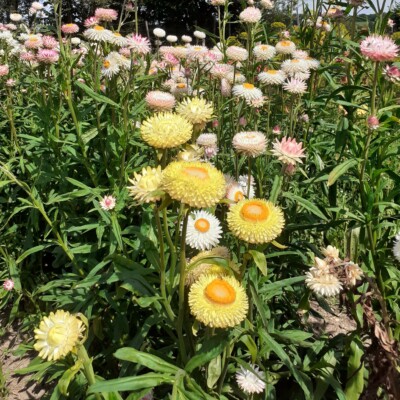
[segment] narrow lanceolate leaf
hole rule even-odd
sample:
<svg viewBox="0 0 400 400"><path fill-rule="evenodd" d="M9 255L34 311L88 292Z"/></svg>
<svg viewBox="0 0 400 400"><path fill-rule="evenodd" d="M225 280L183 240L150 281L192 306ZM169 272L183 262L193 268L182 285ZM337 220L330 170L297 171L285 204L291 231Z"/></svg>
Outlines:
<svg viewBox="0 0 400 400"><path fill-rule="evenodd" d="M143 375L131 377L126 377L114 379L107 381L100 381L90 386L88 390L88 394L92 393L107 392L105 393L119 391L117 392L126 391L130 391L139 390L147 388L153 388L162 384L173 384L175 377L167 374L153 373L149 373Z"/></svg>
<svg viewBox="0 0 400 400"><path fill-rule="evenodd" d="M115 357L121 360L133 362L144 366L154 371L159 372L163 372L173 374L177 373L179 370L179 368L156 356L136 350L137 349L125 347L117 350L114 354Z"/></svg>
<svg viewBox="0 0 400 400"><path fill-rule="evenodd" d="M328 219L316 205L308 200L305 199L299 196L295 195L291 193L286 192L282 195L285 197L294 200L303 207L312 213L325 221L328 221Z"/></svg>
<svg viewBox="0 0 400 400"><path fill-rule="evenodd" d="M83 83L76 81L75 84L83 90L88 95L92 98L100 103L105 103L113 106L119 108L120 106L116 103L107 97L95 92L88 86Z"/></svg>
<svg viewBox="0 0 400 400"><path fill-rule="evenodd" d="M328 180L327 185L330 186L334 184L340 176L341 176L346 173L349 169L358 164L358 161L354 159L350 159L345 161L334 168L330 173L328 177Z"/></svg>
<svg viewBox="0 0 400 400"><path fill-rule="evenodd" d="M263 275L266 276L267 274L267 263L266 259L265 254L259 251L255 250L248 250L249 254L251 255L254 260L255 263Z"/></svg>

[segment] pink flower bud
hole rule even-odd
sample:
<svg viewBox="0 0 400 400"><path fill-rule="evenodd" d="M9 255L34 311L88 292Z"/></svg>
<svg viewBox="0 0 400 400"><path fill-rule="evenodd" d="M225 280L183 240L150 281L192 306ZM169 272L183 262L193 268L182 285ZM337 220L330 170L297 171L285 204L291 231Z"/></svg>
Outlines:
<svg viewBox="0 0 400 400"><path fill-rule="evenodd" d="M375 116L369 116L367 120L367 124L370 129L374 130L378 128L379 126L379 119Z"/></svg>
<svg viewBox="0 0 400 400"><path fill-rule="evenodd" d="M3 286L4 290L9 291L11 291L14 287L14 281L10 279L6 279L3 284Z"/></svg>

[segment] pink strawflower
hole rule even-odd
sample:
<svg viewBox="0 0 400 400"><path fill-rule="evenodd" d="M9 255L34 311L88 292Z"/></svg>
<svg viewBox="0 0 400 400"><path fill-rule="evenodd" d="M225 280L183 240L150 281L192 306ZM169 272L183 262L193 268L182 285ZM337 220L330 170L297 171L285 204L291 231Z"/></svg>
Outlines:
<svg viewBox="0 0 400 400"><path fill-rule="evenodd" d="M291 164L295 165L297 163L302 163L301 158L305 157L304 153L304 149L302 147L302 143L297 143L295 138L290 138L284 137L280 142L277 138L273 145L272 154L278 157L279 160L286 164Z"/></svg>
<svg viewBox="0 0 400 400"><path fill-rule="evenodd" d="M125 9L128 13L131 12L133 12L135 9L135 7L133 3L131 2L130 2L126 4Z"/></svg>
<svg viewBox="0 0 400 400"><path fill-rule="evenodd" d="M16 81L13 79L11 78L6 81L6 86L9 87L14 87L16 85Z"/></svg>
<svg viewBox="0 0 400 400"><path fill-rule="evenodd" d="M239 19L244 22L249 23L256 23L261 20L262 15L260 10L258 8L254 7L248 7L242 11L239 16Z"/></svg>
<svg viewBox="0 0 400 400"><path fill-rule="evenodd" d="M88 28L92 27L96 25L101 21L99 19L94 16L88 18L84 21L84 25L87 29Z"/></svg>
<svg viewBox="0 0 400 400"><path fill-rule="evenodd" d="M102 209L108 211L114 209L116 204L116 199L114 196L110 195L107 195L103 197L103 198L99 203Z"/></svg>
<svg viewBox="0 0 400 400"><path fill-rule="evenodd" d="M6 279L3 284L3 286L4 290L9 291L11 291L14 287L14 281L10 279Z"/></svg>
<svg viewBox="0 0 400 400"><path fill-rule="evenodd" d="M383 73L386 77L386 79L394 83L399 83L400 81L400 70L398 67L391 65L393 66L386 65L383 71Z"/></svg>
<svg viewBox="0 0 400 400"><path fill-rule="evenodd" d="M17 26L15 24L9 23L10 24L6 24L5 27L11 31L13 31L17 29Z"/></svg>
<svg viewBox="0 0 400 400"><path fill-rule="evenodd" d="M118 17L118 13L117 11L113 9L97 8L95 11L95 16L99 21L103 21L110 22L116 20Z"/></svg>
<svg viewBox="0 0 400 400"><path fill-rule="evenodd" d="M53 49L57 47L59 43L58 42L55 38L51 36L46 35L42 37L42 41L43 47L47 48L48 49Z"/></svg>
<svg viewBox="0 0 400 400"><path fill-rule="evenodd" d="M46 64L52 64L56 63L59 59L59 54L57 51L50 49L40 49L38 52L36 57L39 62Z"/></svg>
<svg viewBox="0 0 400 400"><path fill-rule="evenodd" d="M373 61L390 61L396 58L399 52L399 48L392 39L386 36L385 37L378 35L369 36L361 42L360 47L361 53L366 57Z"/></svg>
<svg viewBox="0 0 400 400"><path fill-rule="evenodd" d="M370 129L374 130L378 128L379 126L379 119L375 116L369 116L367 119L367 124Z"/></svg>
<svg viewBox="0 0 400 400"><path fill-rule="evenodd" d="M36 35L32 35L24 42L24 46L28 49L37 49L39 48L43 45L41 37L40 37Z"/></svg>
<svg viewBox="0 0 400 400"><path fill-rule="evenodd" d="M73 34L79 32L79 28L78 25L71 23L67 24L65 24L61 26L61 31L66 34Z"/></svg>
<svg viewBox="0 0 400 400"><path fill-rule="evenodd" d="M36 1L31 4L31 8L32 8L37 11L38 11L42 10L44 6L39 2Z"/></svg>
<svg viewBox="0 0 400 400"><path fill-rule="evenodd" d="M282 85L284 90L288 91L289 93L298 94L302 94L306 92L307 90L307 85L305 81L297 78L292 77L294 78L290 78Z"/></svg>
<svg viewBox="0 0 400 400"><path fill-rule="evenodd" d="M0 77L1 77L5 76L9 74L9 66L7 65L0 65Z"/></svg>
<svg viewBox="0 0 400 400"><path fill-rule="evenodd" d="M277 125L273 127L272 132L273 134L277 135L281 134L281 130L279 125Z"/></svg>
<svg viewBox="0 0 400 400"><path fill-rule="evenodd" d="M128 48L132 50L134 54L135 53L139 55L145 55L149 53L151 49L150 42L148 39L140 35L136 34L131 34L133 35L127 36L128 44L127 43Z"/></svg>
<svg viewBox="0 0 400 400"><path fill-rule="evenodd" d="M224 78L222 79L221 80L221 95L224 97L230 97L232 92L232 87L228 80Z"/></svg>
<svg viewBox="0 0 400 400"><path fill-rule="evenodd" d="M20 55L20 59L23 61L31 62L36 60L35 54L29 51L27 52L22 52Z"/></svg>
<svg viewBox="0 0 400 400"><path fill-rule="evenodd" d="M150 91L146 96L145 100L149 108L153 109L157 111L168 111L172 110L175 105L176 100L172 94L165 92L160 91Z"/></svg>
<svg viewBox="0 0 400 400"><path fill-rule="evenodd" d="M179 60L172 54L170 53L167 53L163 54L162 58L165 63L170 66L175 66L179 64Z"/></svg>

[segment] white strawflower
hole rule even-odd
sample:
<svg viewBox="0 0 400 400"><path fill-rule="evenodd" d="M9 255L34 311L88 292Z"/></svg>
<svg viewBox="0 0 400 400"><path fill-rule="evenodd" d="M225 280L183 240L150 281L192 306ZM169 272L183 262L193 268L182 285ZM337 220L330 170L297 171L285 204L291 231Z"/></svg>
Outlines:
<svg viewBox="0 0 400 400"><path fill-rule="evenodd" d="M400 262L400 233L398 233L395 237L393 248L393 253L395 258Z"/></svg>
<svg viewBox="0 0 400 400"><path fill-rule="evenodd" d="M167 41L171 43L174 43L178 41L178 37L174 35L168 35L166 38Z"/></svg>
<svg viewBox="0 0 400 400"><path fill-rule="evenodd" d="M76 37L72 37L71 39L71 43L75 45L79 45L81 42L80 38Z"/></svg>
<svg viewBox="0 0 400 400"><path fill-rule="evenodd" d="M165 37L166 35L166 34L165 30L164 30L160 28L155 28L153 31L153 33L156 37L161 38Z"/></svg>
<svg viewBox="0 0 400 400"><path fill-rule="evenodd" d="M248 54L247 50L241 47L237 46L229 46L226 51L227 58L233 61L243 61L247 60L248 56Z"/></svg>
<svg viewBox="0 0 400 400"><path fill-rule="evenodd" d="M247 101L257 99L259 99L263 97L263 95L260 89L256 88L253 84L245 82L246 83L235 85L232 90L233 95L243 98Z"/></svg>
<svg viewBox="0 0 400 400"><path fill-rule="evenodd" d="M15 13L11 13L10 16L10 20L14 22L20 22L22 19L23 18L21 14Z"/></svg>
<svg viewBox="0 0 400 400"><path fill-rule="evenodd" d="M278 54L292 54L296 49L296 45L291 41L287 40L283 40L278 42L275 47Z"/></svg>
<svg viewBox="0 0 400 400"><path fill-rule="evenodd" d="M262 393L266 386L264 381L265 379L265 372L261 371L259 367L254 365L250 365L255 372L248 370L241 366L240 365L240 370L236 374L236 380L238 385L241 389L246 394Z"/></svg>
<svg viewBox="0 0 400 400"><path fill-rule="evenodd" d="M308 72L308 64L305 60L299 59L289 59L284 61L281 65L281 69L287 74L291 76L296 73L301 73Z"/></svg>
<svg viewBox="0 0 400 400"><path fill-rule="evenodd" d="M284 90L288 91L289 93L296 94L302 94L306 92L307 90L307 85L305 81L297 78L292 78L288 79L283 85Z"/></svg>
<svg viewBox="0 0 400 400"><path fill-rule="evenodd" d="M192 37L187 35L182 35L182 37L181 38L184 43L191 43L192 41Z"/></svg>
<svg viewBox="0 0 400 400"><path fill-rule="evenodd" d="M265 136L263 133L256 131L250 131L246 132L240 132L234 135L232 143L235 150L239 153L243 154L247 156L255 157L265 153L267 141Z"/></svg>
<svg viewBox="0 0 400 400"><path fill-rule="evenodd" d="M268 0L261 0L260 2L260 6L265 9L268 10L272 10L270 9L274 8L274 3L272 1Z"/></svg>
<svg viewBox="0 0 400 400"><path fill-rule="evenodd" d="M113 37L113 33L109 30L99 25L95 25L93 28L89 28L83 32L83 35L90 40L98 42L109 42L111 41Z"/></svg>
<svg viewBox="0 0 400 400"><path fill-rule="evenodd" d="M263 72L262 72L258 75L258 79L262 84L269 85L276 85L283 84L286 78L286 74L281 70L268 70Z"/></svg>
<svg viewBox="0 0 400 400"><path fill-rule="evenodd" d="M204 40L206 38L206 34L203 32L196 30L193 34L196 38Z"/></svg>
<svg viewBox="0 0 400 400"><path fill-rule="evenodd" d="M272 59L276 54L276 50L275 47L268 45L258 45L253 48L253 53L257 60L261 60L264 61Z"/></svg>
<svg viewBox="0 0 400 400"><path fill-rule="evenodd" d="M328 297L333 296L339 294L342 289L342 285L336 276L329 273L320 273L320 271L312 267L309 272L306 273L306 284L311 290L320 295Z"/></svg>
<svg viewBox="0 0 400 400"><path fill-rule="evenodd" d="M215 216L208 212L203 210L195 211L189 216L188 220L186 236L186 243L191 247L198 250L208 250L218 245L222 230L219 220Z"/></svg>
<svg viewBox="0 0 400 400"><path fill-rule="evenodd" d="M237 71L234 73L233 71L226 74L226 78L230 84L234 84L232 83L238 84L242 84L246 82L246 78L244 75Z"/></svg>

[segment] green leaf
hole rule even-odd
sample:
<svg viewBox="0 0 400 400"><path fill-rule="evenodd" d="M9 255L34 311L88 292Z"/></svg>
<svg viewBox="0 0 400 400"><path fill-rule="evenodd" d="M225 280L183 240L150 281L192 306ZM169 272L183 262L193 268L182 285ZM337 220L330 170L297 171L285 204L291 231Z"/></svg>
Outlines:
<svg viewBox="0 0 400 400"><path fill-rule="evenodd" d="M188 362L185 367L185 370L190 373L195 369L205 364L213 359L219 355L225 348L228 345L229 341L227 334L222 333L221 335L217 335L208 340L203 343L201 348Z"/></svg>
<svg viewBox="0 0 400 400"><path fill-rule="evenodd" d="M30 255L43 250L53 245L54 244L47 244L45 245L39 245L31 248L27 250L16 260L16 264L17 264L21 263L24 259Z"/></svg>
<svg viewBox="0 0 400 400"><path fill-rule="evenodd" d="M292 193L285 192L283 195L285 197L296 201L306 209L312 213L325 221L328 221L328 219L320 210L315 204L299 196L295 195Z"/></svg>
<svg viewBox="0 0 400 400"><path fill-rule="evenodd" d="M105 103L113 106L117 108L121 107L116 103L107 97L93 91L90 87L83 83L76 80L75 84L84 91L87 95L95 100L100 103Z"/></svg>
<svg viewBox="0 0 400 400"><path fill-rule="evenodd" d="M326 185L331 186L336 182L338 178L348 171L349 169L358 164L358 161L354 159L349 159L338 165L331 171L328 177L328 181Z"/></svg>
<svg viewBox="0 0 400 400"><path fill-rule="evenodd" d="M173 384L174 380L173 376L167 374L153 373L148 373L143 375L131 377L126 377L114 379L107 381L103 381L97 382L89 387L88 394L92 393L107 392L115 392L140 390L149 388L149 389L153 388L162 384Z"/></svg>
<svg viewBox="0 0 400 400"><path fill-rule="evenodd" d="M207 388L212 389L218 380L221 374L222 368L221 359L221 355L218 355L217 357L211 360L208 366L207 371Z"/></svg>
<svg viewBox="0 0 400 400"><path fill-rule="evenodd" d="M348 360L348 365L347 372L348 380L346 385L345 392L346 400L357 400L359 399L364 387L364 365L361 360L363 353L362 344L359 338L355 337L350 344L350 356Z"/></svg>
<svg viewBox="0 0 400 400"><path fill-rule="evenodd" d="M283 179L283 175L281 174L275 176L273 184L269 198L270 201L275 204L277 200L281 190Z"/></svg>
<svg viewBox="0 0 400 400"><path fill-rule="evenodd" d="M311 381L309 377L297 369L292 362L289 356L282 346L277 342L263 329L259 329L259 334L271 349L281 360L290 371L302 389L306 399L312 399L311 390Z"/></svg>
<svg viewBox="0 0 400 400"><path fill-rule="evenodd" d="M263 275L266 276L267 274L267 263L266 259L265 254L259 251L255 250L249 250L248 252L252 257L255 263Z"/></svg>
<svg viewBox="0 0 400 400"><path fill-rule="evenodd" d="M154 371L167 373L174 374L178 372L179 368L156 356L146 353L137 350L133 348L125 347L117 350L114 354L115 357L121 360L137 363L142 365Z"/></svg>
<svg viewBox="0 0 400 400"><path fill-rule="evenodd" d="M76 363L70 368L64 372L58 383L58 386L62 395L68 396L68 388L70 383L78 372L79 372L82 366L82 362L78 359Z"/></svg>

